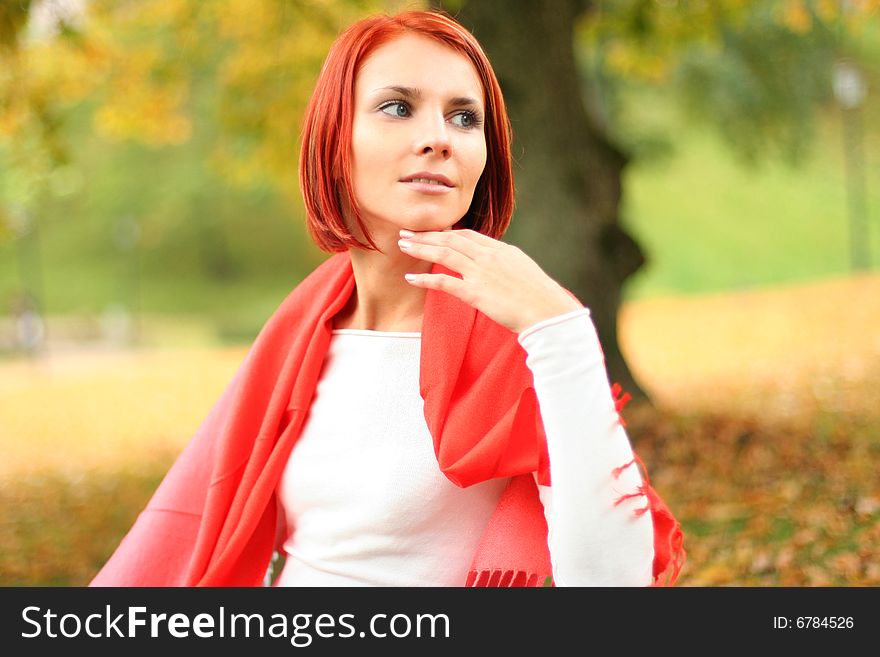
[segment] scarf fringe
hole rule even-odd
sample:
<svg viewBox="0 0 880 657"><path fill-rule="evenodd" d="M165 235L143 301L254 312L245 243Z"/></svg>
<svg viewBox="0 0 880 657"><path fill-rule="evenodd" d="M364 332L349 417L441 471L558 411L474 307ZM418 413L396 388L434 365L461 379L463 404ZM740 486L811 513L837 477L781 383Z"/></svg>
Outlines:
<svg viewBox="0 0 880 657"><path fill-rule="evenodd" d="M647 505L634 511L635 516L640 517L650 510L655 532L655 556L653 568L653 582L650 586L674 586L686 560L686 551L683 544L684 539L681 525L650 484L647 468L637 454L633 453L632 460L612 470L612 477L617 480L623 471L634 464L638 466L644 483L634 492L620 496L615 502L614 507L626 500L643 496L647 498ZM614 383L611 390L620 424L625 427L626 423L621 414L622 409L633 397L624 391L620 383Z"/></svg>
<svg viewBox="0 0 880 657"><path fill-rule="evenodd" d="M482 571L473 570L469 572L465 586L472 587L543 587L549 578L536 573L531 573L524 571L492 569L480 570Z"/></svg>
<svg viewBox="0 0 880 657"><path fill-rule="evenodd" d="M630 393L623 391L622 386L616 382L611 386L611 393L615 403L615 409L617 413L619 422L621 426L626 427L627 424L622 415L621 412L628 402L631 401L632 397Z"/></svg>
<svg viewBox="0 0 880 657"><path fill-rule="evenodd" d="M612 470L612 476L616 479L618 479L621 473L627 468L637 462L634 457L632 460L621 466Z"/></svg>
<svg viewBox="0 0 880 657"><path fill-rule="evenodd" d="M625 500L643 496L647 494L644 486L640 486L636 488L636 492L631 493L618 497L614 504L615 507L620 505Z"/></svg>

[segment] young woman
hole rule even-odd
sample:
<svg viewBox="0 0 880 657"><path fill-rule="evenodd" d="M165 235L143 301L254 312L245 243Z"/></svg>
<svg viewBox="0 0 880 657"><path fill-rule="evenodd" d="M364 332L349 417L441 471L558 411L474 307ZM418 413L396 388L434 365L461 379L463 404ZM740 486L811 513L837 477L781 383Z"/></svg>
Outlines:
<svg viewBox="0 0 880 657"><path fill-rule="evenodd" d="M512 215L511 132L500 88L488 60L473 36L447 15L432 11L362 19L341 35L328 54L306 113L299 176L312 236L321 248L334 254L295 289L263 329L241 369L110 561L94 579L94 585L259 585L275 549L287 557L275 586L376 586L545 585L647 585L674 581L684 555L679 524L641 476L608 384L601 348L588 310L519 249L500 240Z"/></svg>

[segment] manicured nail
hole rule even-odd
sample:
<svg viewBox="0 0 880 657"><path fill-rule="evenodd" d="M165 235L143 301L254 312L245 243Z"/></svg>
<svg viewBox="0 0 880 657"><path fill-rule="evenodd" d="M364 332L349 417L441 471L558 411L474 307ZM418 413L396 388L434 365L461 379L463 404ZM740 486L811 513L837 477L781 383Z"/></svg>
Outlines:
<svg viewBox="0 0 880 657"><path fill-rule="evenodd" d="M407 240L400 239L398 242L399 247L403 250L408 250L413 245Z"/></svg>
<svg viewBox="0 0 880 657"><path fill-rule="evenodd" d="M407 273L406 275L405 273L405 278L408 282L412 282L416 280L416 275L414 274Z"/></svg>
<svg viewBox="0 0 880 657"><path fill-rule="evenodd" d="M401 237L408 239L414 237L415 233L411 231L403 229L399 231L399 233Z"/></svg>

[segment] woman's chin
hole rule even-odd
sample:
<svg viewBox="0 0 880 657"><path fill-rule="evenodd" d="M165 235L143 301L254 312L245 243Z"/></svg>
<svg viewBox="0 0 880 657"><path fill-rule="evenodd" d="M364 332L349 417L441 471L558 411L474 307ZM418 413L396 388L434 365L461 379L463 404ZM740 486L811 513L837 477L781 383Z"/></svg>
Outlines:
<svg viewBox="0 0 880 657"><path fill-rule="evenodd" d="M381 216L373 215L364 217L367 227L374 236L383 239L381 236L387 235L396 245L398 231L403 229L415 232L442 231L453 229L461 220L461 216L452 216L447 212L443 213L433 212L415 212Z"/></svg>
<svg viewBox="0 0 880 657"><path fill-rule="evenodd" d="M416 232L433 231L443 231L452 229L459 220L458 218L446 217L429 216L427 217L415 217L411 219L407 219L402 222L401 228Z"/></svg>

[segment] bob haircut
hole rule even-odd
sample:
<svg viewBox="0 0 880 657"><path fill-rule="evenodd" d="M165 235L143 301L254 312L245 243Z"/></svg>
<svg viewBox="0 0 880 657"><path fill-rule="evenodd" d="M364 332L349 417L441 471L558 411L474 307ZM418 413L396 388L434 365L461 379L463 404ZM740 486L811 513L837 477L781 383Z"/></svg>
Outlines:
<svg viewBox="0 0 880 657"><path fill-rule="evenodd" d="M406 34L422 35L449 47L467 57L473 64L482 83L486 116L484 126L487 151L486 166L477 184L470 208L454 227L472 229L497 239L501 237L509 225L514 203L514 187L511 157L512 133L500 86L489 61L475 37L446 13L438 11L406 11L393 16L381 15L363 19L353 24L337 38L327 55L305 113L299 167L299 181L305 204L309 232L319 247L327 252L340 252L351 247L378 250L363 222L356 203L351 178L351 145L355 78L364 60L381 45ZM365 244L352 235L345 222L344 208L351 208L353 216L370 245Z"/></svg>

